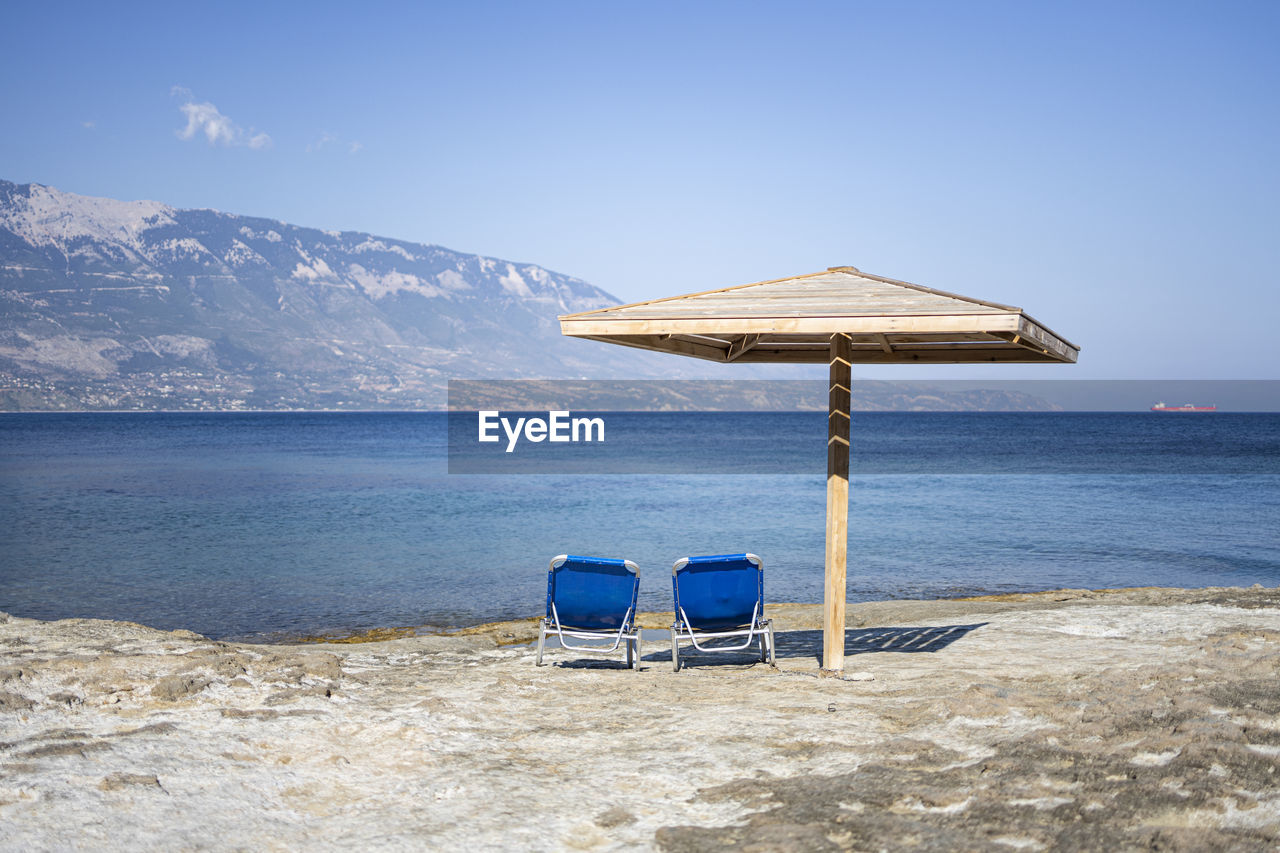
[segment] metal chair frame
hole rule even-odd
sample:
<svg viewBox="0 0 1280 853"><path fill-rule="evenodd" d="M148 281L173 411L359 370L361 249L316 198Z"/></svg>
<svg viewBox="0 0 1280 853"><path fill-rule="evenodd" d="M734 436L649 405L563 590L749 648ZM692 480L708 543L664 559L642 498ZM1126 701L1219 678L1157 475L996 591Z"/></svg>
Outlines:
<svg viewBox="0 0 1280 853"><path fill-rule="evenodd" d="M554 578L554 571L570 559L568 554L555 556L549 563L547 604L550 615L541 618L536 662L536 666L542 666L546 637L550 634L555 635L563 648L593 654L610 654L616 651L622 642L626 641L626 666L639 672L641 652L641 629L633 623L637 591L632 592L632 600L617 632L566 627L561 624L555 603L552 599ZM569 643L567 637L578 639L612 641L612 645L606 647ZM638 585L638 566L630 560L623 560L623 566L634 575Z"/></svg>
<svg viewBox="0 0 1280 853"><path fill-rule="evenodd" d="M677 617L671 628L671 653L674 672L681 669L678 644L681 637L687 638L699 652L731 652L746 649L758 637L760 645L760 661L776 666L774 632L771 619L764 619L761 611L763 604L763 561L756 555L748 553L742 557L755 565L758 571L757 598L748 627L724 631L696 631L691 624L684 609L679 603L678 579L680 570L689 564L692 558L681 558L674 563L672 571L673 591ZM699 641L726 637L746 637L741 645L713 647L704 647Z"/></svg>

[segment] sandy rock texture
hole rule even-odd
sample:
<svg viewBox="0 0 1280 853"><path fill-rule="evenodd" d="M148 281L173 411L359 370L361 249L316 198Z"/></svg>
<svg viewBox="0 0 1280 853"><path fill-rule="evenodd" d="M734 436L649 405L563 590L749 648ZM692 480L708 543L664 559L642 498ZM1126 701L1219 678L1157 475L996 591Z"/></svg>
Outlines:
<svg viewBox="0 0 1280 853"><path fill-rule="evenodd" d="M1280 590L1254 589L1075 591L939 602L891 602L851 606L845 679L819 677L819 608L802 604L773 607L780 647L776 669L741 654L689 657L687 670L671 672L667 639L647 642L643 672L555 649L542 669L533 666L532 621L369 643L257 646L92 619L43 622L0 615L0 850L228 849L837 850L1280 850Z"/></svg>

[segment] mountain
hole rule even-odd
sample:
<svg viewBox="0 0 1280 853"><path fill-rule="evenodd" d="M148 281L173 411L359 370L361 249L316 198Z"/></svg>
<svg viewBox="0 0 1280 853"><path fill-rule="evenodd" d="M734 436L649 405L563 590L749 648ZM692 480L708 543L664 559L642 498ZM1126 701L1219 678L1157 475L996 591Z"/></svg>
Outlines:
<svg viewBox="0 0 1280 853"><path fill-rule="evenodd" d="M185 210L150 201L127 202L69 194L47 186L0 181L0 410L61 409L442 408L448 378L551 378L682 377L709 374L686 360L562 337L556 315L616 304L620 299L586 282L544 268L355 232L326 231L204 209Z"/></svg>

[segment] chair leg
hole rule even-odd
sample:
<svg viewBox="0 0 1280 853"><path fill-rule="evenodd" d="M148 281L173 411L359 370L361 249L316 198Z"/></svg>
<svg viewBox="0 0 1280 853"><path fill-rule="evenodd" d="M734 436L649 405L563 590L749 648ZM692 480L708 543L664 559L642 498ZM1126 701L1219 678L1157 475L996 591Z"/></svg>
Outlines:
<svg viewBox="0 0 1280 853"><path fill-rule="evenodd" d="M768 663L772 666L776 666L776 645L774 631L771 620L768 626Z"/></svg>
<svg viewBox="0 0 1280 853"><path fill-rule="evenodd" d="M636 672L640 672L641 652L642 629L637 628L637 632L635 642L635 663L634 668Z"/></svg>
<svg viewBox="0 0 1280 853"><path fill-rule="evenodd" d="M634 668L634 654L633 639L627 638L625 642L625 649L626 665L628 669Z"/></svg>
<svg viewBox="0 0 1280 853"><path fill-rule="evenodd" d="M671 655L674 671L679 673L680 665L678 647L678 636L674 627L671 631Z"/></svg>
<svg viewBox="0 0 1280 853"><path fill-rule="evenodd" d="M540 631L537 651L536 666L543 666L543 655L546 632L546 626L545 621L540 623Z"/></svg>

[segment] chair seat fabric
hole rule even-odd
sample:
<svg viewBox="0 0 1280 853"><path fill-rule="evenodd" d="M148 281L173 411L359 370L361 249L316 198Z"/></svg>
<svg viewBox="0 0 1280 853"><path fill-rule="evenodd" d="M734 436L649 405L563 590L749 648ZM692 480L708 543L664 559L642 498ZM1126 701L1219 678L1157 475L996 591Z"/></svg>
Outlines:
<svg viewBox="0 0 1280 853"><path fill-rule="evenodd" d="M752 553L682 558L673 565L672 577L675 619L671 629L673 666L678 672L681 666L678 641L683 637L701 652L729 652L743 650L758 638L762 661L774 662L773 623L764 617L763 578L763 561ZM719 642L726 637L740 637L741 644ZM709 640L714 641L712 645L702 645Z"/></svg>
<svg viewBox="0 0 1280 853"><path fill-rule="evenodd" d="M625 640L627 665L638 670L640 663L641 634L634 620L639 585L638 569L634 563L625 560L566 555L559 555L551 560L549 567L545 617L541 620L536 661L541 666L547 635L555 635L565 650L601 654L613 653ZM591 645L592 642L612 643L606 646Z"/></svg>
<svg viewBox="0 0 1280 853"><path fill-rule="evenodd" d="M635 576L625 567L625 561L575 556L569 556L566 562L550 573L547 617L552 615L550 605L554 605L562 627L588 630L618 630L634 604Z"/></svg>
<svg viewBox="0 0 1280 853"><path fill-rule="evenodd" d="M742 554L691 558L680 571L678 584L675 588L679 607L688 621L688 627L695 631L719 631L750 626L758 604L762 601L761 574L758 566Z"/></svg>

